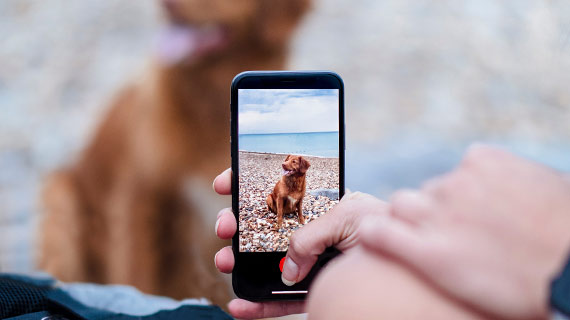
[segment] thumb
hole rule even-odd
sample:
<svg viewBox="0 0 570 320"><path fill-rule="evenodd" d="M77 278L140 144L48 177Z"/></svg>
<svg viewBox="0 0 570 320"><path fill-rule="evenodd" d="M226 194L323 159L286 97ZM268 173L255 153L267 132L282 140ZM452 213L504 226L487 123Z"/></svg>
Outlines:
<svg viewBox="0 0 570 320"><path fill-rule="evenodd" d="M309 272L317 260L319 255L323 253L327 247L333 246L339 242L343 232L341 219L336 219L331 212L317 219L297 230L290 238L287 255L283 266L282 279L283 283L290 286L302 280Z"/></svg>
<svg viewBox="0 0 570 320"><path fill-rule="evenodd" d="M291 236L288 250L285 262L283 267L282 278L283 283L290 286L304 279L311 269L317 260L319 255L323 253L327 247L335 246L339 250L343 251L357 244L357 230L361 217L368 214L387 214L388 207L386 203L372 196L360 193L352 193L341 201L328 213L322 216L299 229Z"/></svg>

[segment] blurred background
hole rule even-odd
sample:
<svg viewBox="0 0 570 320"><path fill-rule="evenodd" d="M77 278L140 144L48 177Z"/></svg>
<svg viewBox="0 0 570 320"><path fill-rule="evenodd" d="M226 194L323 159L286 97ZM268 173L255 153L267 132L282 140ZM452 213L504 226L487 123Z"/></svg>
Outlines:
<svg viewBox="0 0 570 320"><path fill-rule="evenodd" d="M336 71L344 78L346 89L347 187L385 198L396 188L420 186L422 181L451 169L469 144L476 141L496 144L560 170L570 171L570 1L493 0L443 1L419 0L317 0L297 31L292 43L289 62L289 69L324 69ZM0 271L30 272L34 270L35 244L40 211L38 197L42 182L47 173L72 161L90 137L114 94L132 79L137 77L153 52L163 21L158 3L154 1L126 1L2 0L0 4Z"/></svg>

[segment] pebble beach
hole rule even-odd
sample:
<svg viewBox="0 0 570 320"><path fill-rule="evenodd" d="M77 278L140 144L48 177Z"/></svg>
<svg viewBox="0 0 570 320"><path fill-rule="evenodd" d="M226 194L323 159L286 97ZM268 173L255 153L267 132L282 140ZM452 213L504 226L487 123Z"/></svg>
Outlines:
<svg viewBox="0 0 570 320"><path fill-rule="evenodd" d="M282 171L281 165L287 155L279 154L260 153L239 151L239 192L240 196L239 211L240 252L262 252L287 251L290 236L300 227L297 214L286 214L283 218L283 227L277 230L277 216L268 210L266 203L266 197L272 190L281 177ZM322 195L311 195L318 190L339 189L339 159L304 156L312 164L306 175L306 192L303 202L303 212L306 224L323 215L335 205L340 200Z"/></svg>

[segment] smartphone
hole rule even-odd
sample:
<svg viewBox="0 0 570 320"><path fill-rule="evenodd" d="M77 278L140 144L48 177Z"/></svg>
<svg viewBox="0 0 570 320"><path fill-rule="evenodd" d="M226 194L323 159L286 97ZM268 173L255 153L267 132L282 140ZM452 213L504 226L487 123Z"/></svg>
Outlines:
<svg viewBox="0 0 570 320"><path fill-rule="evenodd" d="M232 208L238 222L238 229L232 241L235 264L232 275L233 290L238 297L253 301L284 300L301 300L306 297L311 282L320 269L339 252L333 248L329 248L322 254L309 274L304 280L292 286L286 286L281 279L281 271L291 235L305 225L326 214L344 196L344 154L345 150L344 125L344 94L343 81L337 73L323 71L313 72L279 71L250 72L240 73L233 79L231 87L231 144L232 166Z"/></svg>

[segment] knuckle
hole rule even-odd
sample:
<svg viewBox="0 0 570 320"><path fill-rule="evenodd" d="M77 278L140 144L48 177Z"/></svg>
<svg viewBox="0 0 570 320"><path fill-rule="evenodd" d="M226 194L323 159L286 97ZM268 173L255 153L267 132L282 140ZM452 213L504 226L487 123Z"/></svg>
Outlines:
<svg viewBox="0 0 570 320"><path fill-rule="evenodd" d="M506 153L502 150L496 147L488 145L478 143L474 143L469 146L460 164L460 168L468 168L477 167L488 162L494 162L503 157Z"/></svg>
<svg viewBox="0 0 570 320"><path fill-rule="evenodd" d="M421 189L424 192L428 194L432 194L436 193L440 190L441 190L445 183L446 176L450 174L446 174L444 175L432 178L423 183Z"/></svg>
<svg viewBox="0 0 570 320"><path fill-rule="evenodd" d="M453 171L453 172L446 176L444 180L442 182L442 189L448 194L456 192L461 190L465 185L465 180L464 176L461 172L457 171Z"/></svg>
<svg viewBox="0 0 570 320"><path fill-rule="evenodd" d="M307 247L300 234L296 232L290 237L289 244L289 250L293 252L295 255L300 256L306 256L308 253Z"/></svg>
<svg viewBox="0 0 570 320"><path fill-rule="evenodd" d="M460 168L469 168L477 165L481 160L486 158L486 152L487 152L483 146L479 144L473 144L468 147L468 148L463 157L460 163Z"/></svg>
<svg viewBox="0 0 570 320"><path fill-rule="evenodd" d="M438 199L443 199L456 192L461 190L465 183L464 175L458 170L456 170L436 178L430 180L422 186L422 191Z"/></svg>
<svg viewBox="0 0 570 320"><path fill-rule="evenodd" d="M407 200L406 199L410 192L413 192L409 190L399 190L395 192L391 197L390 203L393 205L391 206L403 204L401 203Z"/></svg>
<svg viewBox="0 0 570 320"><path fill-rule="evenodd" d="M400 190L401 191L396 191L392 196L390 200L390 204L391 204L390 210L394 213L396 213L400 212L406 208L406 198L408 191Z"/></svg>

